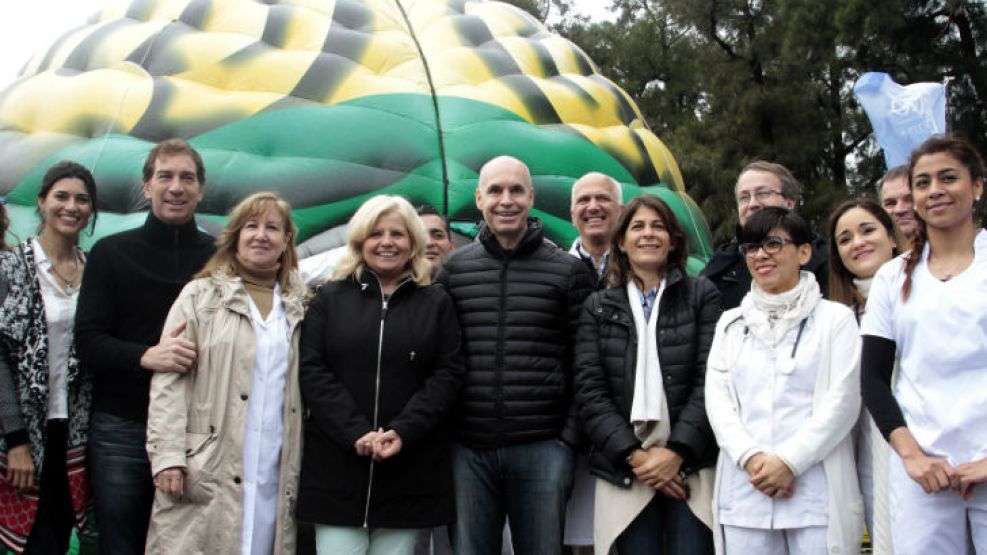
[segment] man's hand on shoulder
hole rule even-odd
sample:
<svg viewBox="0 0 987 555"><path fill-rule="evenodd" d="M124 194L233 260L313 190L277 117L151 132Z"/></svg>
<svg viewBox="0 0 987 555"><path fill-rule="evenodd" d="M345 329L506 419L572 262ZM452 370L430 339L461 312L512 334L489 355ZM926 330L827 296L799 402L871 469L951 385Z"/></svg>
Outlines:
<svg viewBox="0 0 987 555"><path fill-rule="evenodd" d="M158 344L147 349L140 359L140 364L144 369L156 372L171 372L184 373L188 371L196 359L197 354L195 343L181 336L187 326L187 322L183 321L172 330L164 334Z"/></svg>

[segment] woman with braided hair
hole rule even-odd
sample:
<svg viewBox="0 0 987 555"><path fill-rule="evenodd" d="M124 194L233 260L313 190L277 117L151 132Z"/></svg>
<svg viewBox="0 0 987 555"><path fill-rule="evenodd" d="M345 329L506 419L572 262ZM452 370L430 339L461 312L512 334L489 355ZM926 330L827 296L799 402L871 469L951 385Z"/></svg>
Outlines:
<svg viewBox="0 0 987 555"><path fill-rule="evenodd" d="M987 479L987 233L974 223L975 207L984 193L984 162L970 144L958 137L934 136L918 147L910 156L909 179L919 223L911 250L882 267L873 280L863 321L862 392L866 404L880 430L892 447L889 475L892 541L895 553L966 554L968 525L977 552L987 552L987 487L980 487ZM896 353L900 360L897 381L892 389L891 375Z"/></svg>

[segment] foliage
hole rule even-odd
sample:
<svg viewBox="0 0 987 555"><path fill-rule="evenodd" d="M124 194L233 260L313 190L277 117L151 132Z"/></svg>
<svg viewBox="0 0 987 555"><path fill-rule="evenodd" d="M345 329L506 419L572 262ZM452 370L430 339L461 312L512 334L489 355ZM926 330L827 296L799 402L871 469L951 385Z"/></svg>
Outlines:
<svg viewBox="0 0 987 555"><path fill-rule="evenodd" d="M870 192L885 169L868 121L853 97L852 86L858 76L867 71L887 71L900 83L951 79L949 123L953 131L973 141L982 152L987 152L987 10L983 2L963 0L815 0L612 0L616 18L614 22L591 22L571 16L569 0L551 0L556 30L582 47L608 77L614 80L637 101L652 128L677 158L692 197L699 203L719 243L732 236L737 217L732 187L741 168L755 159L769 159L788 166L804 185L800 210L821 232L832 205L848 195Z"/></svg>

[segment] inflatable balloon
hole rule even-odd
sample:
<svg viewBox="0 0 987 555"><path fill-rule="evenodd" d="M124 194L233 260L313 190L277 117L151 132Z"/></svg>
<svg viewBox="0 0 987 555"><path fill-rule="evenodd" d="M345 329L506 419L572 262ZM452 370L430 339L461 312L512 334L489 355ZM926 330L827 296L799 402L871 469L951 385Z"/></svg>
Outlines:
<svg viewBox="0 0 987 555"><path fill-rule="evenodd" d="M456 229L469 235L479 217L473 199L479 167L494 155L511 154L530 165L536 190L534 214L544 220L549 237L565 247L576 234L569 222L570 187L575 179L589 171L601 171L622 182L626 199L648 191L666 198L689 231L692 270L698 269L711 253L708 227L694 202L686 195L679 169L669 151L649 129L631 98L605 77L578 47L550 31L521 9L493 0L134 0L110 5L28 62L19 78L0 93L0 194L6 194L14 234L22 238L34 231L36 196L42 174L54 161L72 159L91 167L99 185L101 214L95 232L84 243L142 222L148 208L139 183L143 159L155 142L172 137L184 137L203 154L208 175L197 219L211 231L224 225L226 212L243 197L258 190L277 190L293 207L301 242L345 223L360 203L378 193L402 194L414 203L430 203L454 220Z"/></svg>

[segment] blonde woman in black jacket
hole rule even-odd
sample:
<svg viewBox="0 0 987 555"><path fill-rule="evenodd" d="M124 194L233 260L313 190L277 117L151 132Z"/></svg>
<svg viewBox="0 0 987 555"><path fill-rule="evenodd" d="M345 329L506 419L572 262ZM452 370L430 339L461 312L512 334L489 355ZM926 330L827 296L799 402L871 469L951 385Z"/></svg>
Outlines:
<svg viewBox="0 0 987 555"><path fill-rule="evenodd" d="M449 525L455 516L446 414L457 400L464 371L459 326L452 300L442 288L430 285L430 264L424 255L426 236L424 227L411 205L401 197L380 195L365 202L348 223L348 252L336 270L336 278L320 288L311 304L302 326L300 380L307 412L297 519L315 523L317 551L323 553L412 554L418 529Z"/></svg>
<svg viewBox="0 0 987 555"><path fill-rule="evenodd" d="M720 313L718 291L708 279L684 274L687 246L686 237L672 211L657 196L647 195L633 199L626 207L611 245L612 256L605 273L609 288L590 295L583 307L576 349L576 391L581 417L592 443L591 471L599 477L596 501L596 553L607 553L612 543L620 555L637 553L692 554L712 553L712 535L707 525L696 514L689 507L691 475L714 466L718 449L703 406L706 360Z"/></svg>

